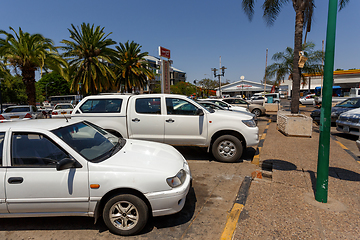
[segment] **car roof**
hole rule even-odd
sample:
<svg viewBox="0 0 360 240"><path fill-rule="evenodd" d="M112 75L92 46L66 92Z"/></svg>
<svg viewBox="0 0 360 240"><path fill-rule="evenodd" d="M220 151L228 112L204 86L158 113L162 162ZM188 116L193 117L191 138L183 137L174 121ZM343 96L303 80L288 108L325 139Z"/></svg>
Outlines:
<svg viewBox="0 0 360 240"><path fill-rule="evenodd" d="M16 105L14 106L10 106L6 108L14 108L25 107L29 107L33 105Z"/></svg>
<svg viewBox="0 0 360 240"><path fill-rule="evenodd" d="M65 119L65 116L64 118L48 119L36 119L26 120L26 124L24 121L17 121L0 123L0 131L6 131L10 128L14 130L19 129L24 130L25 127L25 129L34 130L46 130L50 131L58 128L74 124L80 122L82 122L82 120Z"/></svg>

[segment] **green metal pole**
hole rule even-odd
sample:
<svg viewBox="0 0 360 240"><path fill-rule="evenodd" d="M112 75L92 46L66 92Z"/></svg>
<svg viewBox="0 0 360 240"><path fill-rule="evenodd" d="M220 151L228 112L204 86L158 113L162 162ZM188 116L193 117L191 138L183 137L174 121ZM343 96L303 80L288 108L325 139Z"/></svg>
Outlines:
<svg viewBox="0 0 360 240"><path fill-rule="evenodd" d="M329 0L328 17L326 41L324 75L323 93L322 102L320 121L320 134L318 154L318 160L315 198L318 202L327 203L328 184L329 166L330 138L332 96L333 76L334 62L335 44L336 26L337 8L338 0Z"/></svg>

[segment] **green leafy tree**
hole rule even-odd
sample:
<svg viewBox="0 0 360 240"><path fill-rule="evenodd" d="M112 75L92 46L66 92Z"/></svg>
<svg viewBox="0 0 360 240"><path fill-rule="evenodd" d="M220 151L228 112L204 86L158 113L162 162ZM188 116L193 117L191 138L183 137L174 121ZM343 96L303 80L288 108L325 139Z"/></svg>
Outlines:
<svg viewBox="0 0 360 240"><path fill-rule="evenodd" d="M38 102L41 102L45 100L50 96L63 95L68 95L71 93L70 90L70 83L63 77L59 74L55 72L53 72L43 75L43 76L36 84L38 92L39 90L38 99L39 97ZM44 100L40 101L42 98L39 96L44 96Z"/></svg>
<svg viewBox="0 0 360 240"><path fill-rule="evenodd" d="M275 62L267 67L266 74L267 78L275 78L274 84L279 86L280 81L285 79L286 76L293 80L293 66L294 52L291 47L287 47L284 52L278 52L273 55L272 58ZM322 66L322 62L324 58L324 53L320 50L314 51L315 44L311 42L304 44L302 49L305 56L309 59L305 63L302 69L301 74L302 83L306 85L306 81L304 73L310 74L321 73L323 72Z"/></svg>
<svg viewBox="0 0 360 240"><path fill-rule="evenodd" d="M82 23L80 27L76 28L72 23L72 29L68 29L70 33L70 38L73 40L62 40L61 43L67 45L61 48L66 52L62 55L69 61L69 69L66 70L66 77L68 81L71 81L71 90L77 92L81 88L82 92L94 94L113 88L112 87L115 76L109 66L113 63L113 58L115 53L114 49L108 48L116 43L116 42L107 37L112 33L105 35L104 28L96 27L93 25Z"/></svg>
<svg viewBox="0 0 360 240"><path fill-rule="evenodd" d="M13 76L9 74L10 75L8 75L1 79L1 84L2 102L5 103L23 104L27 103L28 99L28 97L26 91L26 87L22 80L21 76Z"/></svg>
<svg viewBox="0 0 360 240"><path fill-rule="evenodd" d="M211 94L210 95L210 90L214 90L215 88L219 87L219 85L218 81L209 79L210 78L205 78L201 80L200 80L197 85L198 86L199 86L204 89L204 93L206 97L210 96Z"/></svg>
<svg viewBox="0 0 360 240"><path fill-rule="evenodd" d="M62 73L62 66L67 63L61 58L57 52L57 48L53 44L52 40L44 37L40 34L30 34L19 29L18 34L11 26L10 29L14 34L14 35L3 30L0 30L0 34L5 35L5 38L0 38L0 56L2 59L4 64L8 64L14 67L15 71L21 70L22 79L26 87L26 91L28 98L28 103L34 105L36 104L35 82L35 71L44 68L49 68Z"/></svg>
<svg viewBox="0 0 360 240"><path fill-rule="evenodd" d="M116 75L116 85L119 90L121 84L123 84L127 92L131 93L133 87L143 87L149 82L147 81L156 78L153 71L150 67L148 63L143 57L148 56L148 52L141 52L141 46L133 41L130 44L128 40L125 44L119 43L119 46L116 46L116 61L114 67Z"/></svg>
<svg viewBox="0 0 360 240"><path fill-rule="evenodd" d="M170 86L171 93L175 94L179 94L188 96L192 95L196 93L196 90L195 85L192 84L187 82L181 82L183 81L179 82L174 85Z"/></svg>
<svg viewBox="0 0 360 240"><path fill-rule="evenodd" d="M299 113L300 82L301 70L298 65L299 59L299 53L302 49L303 31L306 28L306 33L310 32L314 9L315 9L315 0L271 0L264 0L262 7L264 11L264 15L263 16L268 24L268 25L272 25L281 11L282 7L287 3L292 2L292 4L296 14L295 23L295 36L293 64L292 74L293 84L292 88L291 113ZM251 21L254 11L255 0L242 0L242 5L243 9L248 16ZM339 9L342 9L350 0L339 0Z"/></svg>

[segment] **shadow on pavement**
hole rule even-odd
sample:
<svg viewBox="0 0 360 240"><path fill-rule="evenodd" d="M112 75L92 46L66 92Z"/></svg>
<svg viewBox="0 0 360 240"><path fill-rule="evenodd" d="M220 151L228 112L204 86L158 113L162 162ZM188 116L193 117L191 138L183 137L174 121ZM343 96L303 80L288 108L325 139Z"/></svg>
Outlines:
<svg viewBox="0 0 360 240"><path fill-rule="evenodd" d="M271 165L272 167L272 169L280 170L284 171L288 171L297 170L297 166L290 162L276 159L267 159L269 160L265 160L261 163L267 165Z"/></svg>

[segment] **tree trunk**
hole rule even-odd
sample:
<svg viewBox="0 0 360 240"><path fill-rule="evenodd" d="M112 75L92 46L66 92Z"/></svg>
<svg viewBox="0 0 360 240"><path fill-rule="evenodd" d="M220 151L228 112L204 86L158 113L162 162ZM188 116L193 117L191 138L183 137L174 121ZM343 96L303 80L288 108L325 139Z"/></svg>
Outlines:
<svg viewBox="0 0 360 240"><path fill-rule="evenodd" d="M292 94L291 99L291 113L295 114L299 113L299 106L300 88L301 70L298 63L299 59L299 53L302 49L302 38L303 32L304 14L300 7L299 7L295 9L296 13L295 27L294 48L293 72L292 76L293 76Z"/></svg>
<svg viewBox="0 0 360 240"><path fill-rule="evenodd" d="M35 69L31 68L23 68L22 70L21 68L22 74L22 79L26 87L26 93L28 97L28 104L36 106L36 99L35 80Z"/></svg>

